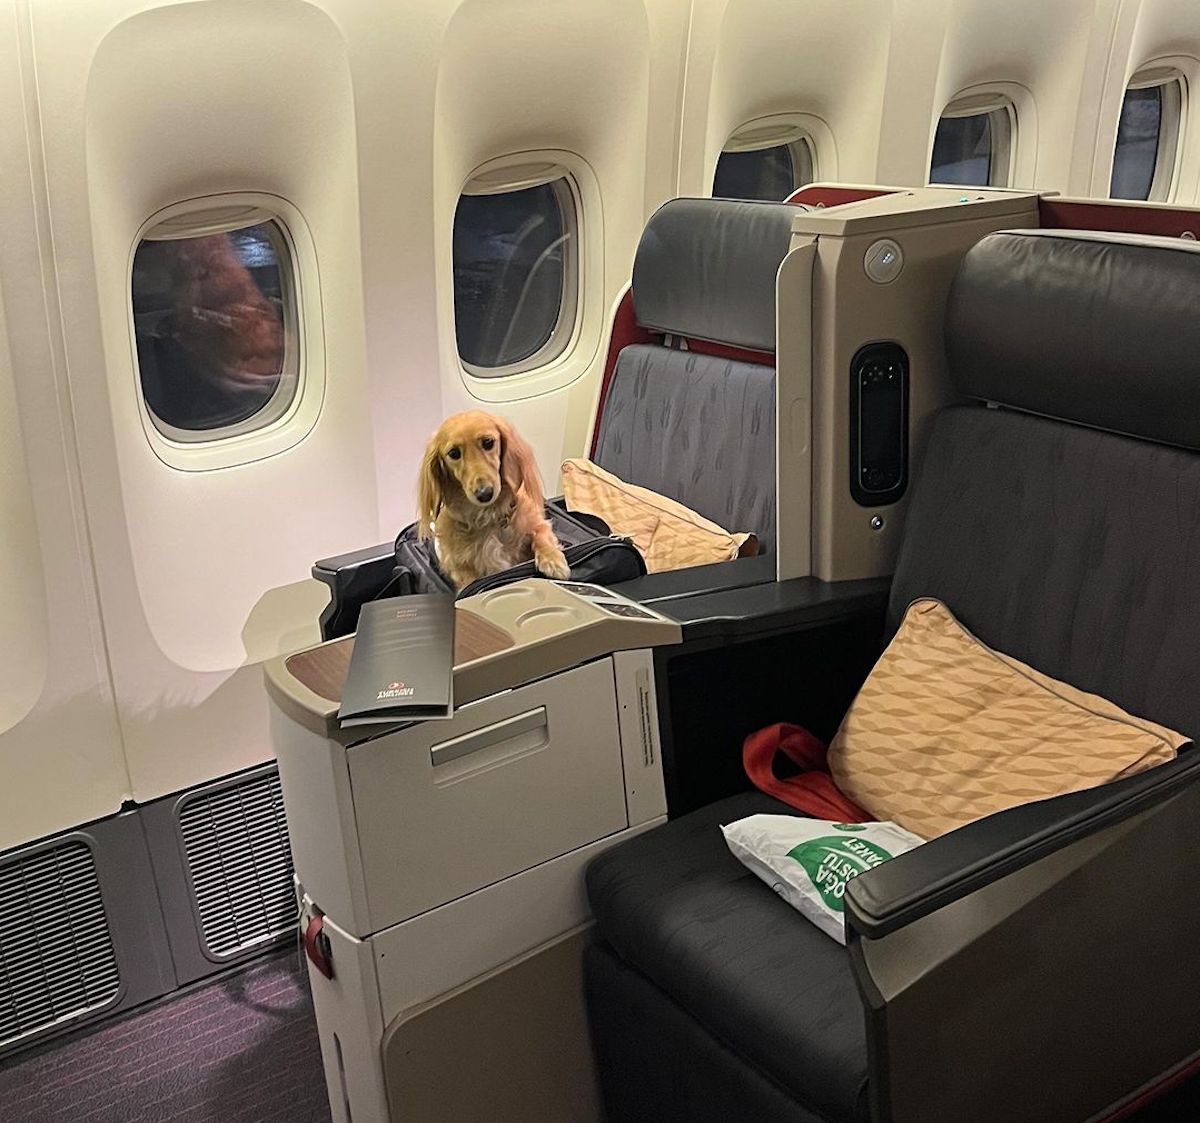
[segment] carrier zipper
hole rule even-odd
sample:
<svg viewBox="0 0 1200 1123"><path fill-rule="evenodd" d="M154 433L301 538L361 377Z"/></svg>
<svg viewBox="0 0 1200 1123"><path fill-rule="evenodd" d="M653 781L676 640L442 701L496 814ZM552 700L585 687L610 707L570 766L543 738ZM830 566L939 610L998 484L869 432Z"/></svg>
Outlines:
<svg viewBox="0 0 1200 1123"><path fill-rule="evenodd" d="M480 579L463 589L458 595L459 599L468 596L473 596L538 573L534 562L530 560L508 570ZM571 568L618 543L634 549L632 537L611 534L568 547L564 551L564 556ZM518 577L517 570L521 571Z"/></svg>

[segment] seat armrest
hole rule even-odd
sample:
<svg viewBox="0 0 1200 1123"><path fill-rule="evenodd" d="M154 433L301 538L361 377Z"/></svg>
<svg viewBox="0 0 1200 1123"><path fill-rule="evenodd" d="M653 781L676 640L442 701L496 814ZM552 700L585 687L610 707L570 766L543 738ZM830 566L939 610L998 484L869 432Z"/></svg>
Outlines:
<svg viewBox="0 0 1200 1123"><path fill-rule="evenodd" d="M313 566L313 576L321 580L326 580L318 571L322 571L326 574L332 574L343 569L356 567L363 564L388 558L393 559L394 565L395 545L391 541L379 545L358 550L316 561Z"/></svg>
<svg viewBox="0 0 1200 1123"><path fill-rule="evenodd" d="M661 606L662 602L729 591L750 586L774 582L776 574L776 559L770 555L760 556L652 573L613 586L617 592L641 603Z"/></svg>
<svg viewBox="0 0 1200 1123"><path fill-rule="evenodd" d="M312 576L330 587L331 598L320 618L321 639L328 640L351 634L355 629L361 606L378 595L390 581L395 565L395 546L390 542L317 561L312 567Z"/></svg>
<svg viewBox="0 0 1200 1123"><path fill-rule="evenodd" d="M1086 837L1128 819L1200 780L1200 751L1189 747L1175 760L1121 781L1016 807L976 821L900 855L851 881L846 890L846 914L850 927L867 938L878 939Z"/></svg>
<svg viewBox="0 0 1200 1123"><path fill-rule="evenodd" d="M719 645L744 642L802 630L834 622L874 615L881 617L886 606L890 585L890 578L878 578L831 583L810 577L781 581L769 580L741 587L654 602L654 607L682 623L685 642L692 644L704 642ZM733 570L743 566L749 567L760 559L745 559L723 564Z"/></svg>

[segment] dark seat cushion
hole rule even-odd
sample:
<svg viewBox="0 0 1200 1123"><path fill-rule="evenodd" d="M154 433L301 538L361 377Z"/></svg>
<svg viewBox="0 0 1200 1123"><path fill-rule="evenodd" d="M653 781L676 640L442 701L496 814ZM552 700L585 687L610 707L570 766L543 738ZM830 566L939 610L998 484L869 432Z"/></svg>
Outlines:
<svg viewBox="0 0 1200 1123"><path fill-rule="evenodd" d="M731 855L718 826L755 813L791 814L790 808L764 795L752 793L717 802L613 849L592 863L587 876L589 896L601 935L627 963L639 970L722 1042L781 1085L804 1107L832 1123L859 1123L870 1118L866 1102L867 1059L864 1012L846 950L798 914Z"/></svg>
<svg viewBox="0 0 1200 1123"><path fill-rule="evenodd" d="M908 604L919 596L940 598L981 641L1077 688L1104 696L1126 710L1200 740L1200 454L1001 409L968 406L945 409L934 418L908 513L891 594L889 625L894 630Z"/></svg>

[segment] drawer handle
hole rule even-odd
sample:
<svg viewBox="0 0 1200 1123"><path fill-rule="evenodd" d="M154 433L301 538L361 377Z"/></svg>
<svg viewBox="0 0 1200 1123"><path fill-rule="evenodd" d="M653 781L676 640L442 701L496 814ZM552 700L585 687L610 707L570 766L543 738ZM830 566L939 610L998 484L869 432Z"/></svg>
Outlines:
<svg viewBox="0 0 1200 1123"><path fill-rule="evenodd" d="M547 727L547 712L544 706L535 710L509 718L476 731L431 747L430 752L431 763L435 766L443 765L495 746L522 734Z"/></svg>

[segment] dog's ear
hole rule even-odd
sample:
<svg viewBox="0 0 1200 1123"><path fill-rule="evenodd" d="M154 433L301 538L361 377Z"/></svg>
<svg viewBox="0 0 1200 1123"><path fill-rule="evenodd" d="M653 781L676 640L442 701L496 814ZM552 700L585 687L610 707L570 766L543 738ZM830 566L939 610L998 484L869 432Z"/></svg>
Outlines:
<svg viewBox="0 0 1200 1123"><path fill-rule="evenodd" d="M501 441L500 473L503 481L515 495L524 490L525 494L532 502L537 511L541 512L545 505L543 489L534 454L528 443L516 433L511 424L503 419L496 419Z"/></svg>
<svg viewBox="0 0 1200 1123"><path fill-rule="evenodd" d="M436 435L430 439L424 454L419 474L418 489L418 536L422 539L430 539L433 533L432 526L445 503L446 473L440 454L439 443Z"/></svg>

